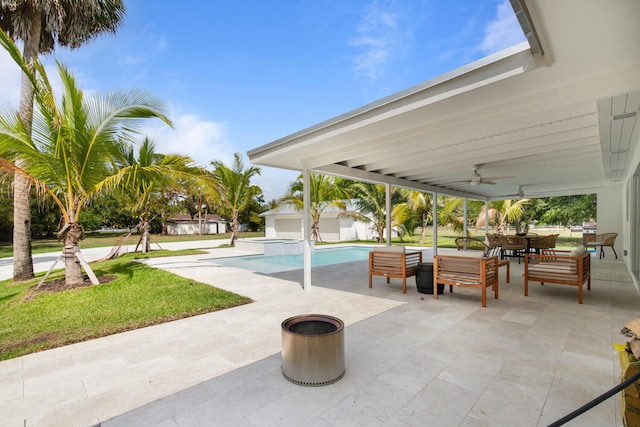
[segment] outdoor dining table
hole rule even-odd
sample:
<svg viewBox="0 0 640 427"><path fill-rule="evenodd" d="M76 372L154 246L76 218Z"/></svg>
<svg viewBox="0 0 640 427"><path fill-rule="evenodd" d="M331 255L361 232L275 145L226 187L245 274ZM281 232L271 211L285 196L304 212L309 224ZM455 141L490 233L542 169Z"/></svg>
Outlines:
<svg viewBox="0 0 640 427"><path fill-rule="evenodd" d="M522 235L516 234L514 235L510 235L513 237L522 237L526 239L527 243L527 248L526 253L530 253L531 251L531 239L537 238L540 237L545 237L537 234L530 234Z"/></svg>
<svg viewBox="0 0 640 427"><path fill-rule="evenodd" d="M527 243L527 248L526 253L532 253L531 249L531 240L536 238L547 237L546 235L530 234L526 234L528 235L517 235L515 236L523 237L526 239ZM534 253L538 253L540 251L537 249L535 249Z"/></svg>

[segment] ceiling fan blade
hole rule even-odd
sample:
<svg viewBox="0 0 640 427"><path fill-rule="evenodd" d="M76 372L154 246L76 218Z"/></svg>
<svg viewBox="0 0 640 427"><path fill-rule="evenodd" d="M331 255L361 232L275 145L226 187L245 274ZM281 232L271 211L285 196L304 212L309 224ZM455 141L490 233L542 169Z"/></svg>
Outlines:
<svg viewBox="0 0 640 427"><path fill-rule="evenodd" d="M467 180L462 180L449 182L447 183L448 185L455 184L461 184L465 183L467 184L471 182L469 179L465 179Z"/></svg>
<svg viewBox="0 0 640 427"><path fill-rule="evenodd" d="M488 177L484 178L483 176L483 180L489 180L493 181L494 180L511 179L515 178L515 176L495 176L493 177Z"/></svg>
<svg viewBox="0 0 640 427"><path fill-rule="evenodd" d="M495 185L497 183L488 179L482 178L478 183L481 184Z"/></svg>

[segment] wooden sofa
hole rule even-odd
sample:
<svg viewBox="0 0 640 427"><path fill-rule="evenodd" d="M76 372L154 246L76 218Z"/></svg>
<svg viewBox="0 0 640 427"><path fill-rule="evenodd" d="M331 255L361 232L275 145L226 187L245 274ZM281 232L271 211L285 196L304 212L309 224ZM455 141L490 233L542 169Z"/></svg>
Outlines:
<svg viewBox="0 0 640 427"><path fill-rule="evenodd" d="M449 285L449 291L453 293L453 286L457 286L477 288L481 289L482 295L482 308L486 307L486 292L488 287L493 287L494 293L494 298L498 300L498 256L487 257L463 255L452 255L439 255L434 257L434 288L439 284ZM434 298L438 299L438 293L434 291Z"/></svg>
<svg viewBox="0 0 640 427"><path fill-rule="evenodd" d="M416 274L418 264L422 262L422 251L406 252L404 246L375 247L369 254L369 288L372 288L372 276L385 276L388 285L390 282L390 278L398 278L402 280L402 292L406 294L406 278L417 275Z"/></svg>
<svg viewBox="0 0 640 427"><path fill-rule="evenodd" d="M578 302L582 305L582 289L585 282L587 282L587 289L590 290L590 253L585 251L584 246L574 251L555 251L551 253L541 254L528 254L525 256L524 273L524 295L528 297L528 281L534 281L543 283L555 283L569 285L578 287Z"/></svg>

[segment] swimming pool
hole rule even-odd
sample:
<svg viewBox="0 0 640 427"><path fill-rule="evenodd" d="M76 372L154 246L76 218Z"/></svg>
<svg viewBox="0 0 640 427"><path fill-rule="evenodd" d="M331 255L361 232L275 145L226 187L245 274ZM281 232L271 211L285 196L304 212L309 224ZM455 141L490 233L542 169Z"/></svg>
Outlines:
<svg viewBox="0 0 640 427"><path fill-rule="evenodd" d="M207 259L206 261L225 266L240 268L267 274L275 273L303 268L303 254L294 254L292 255L256 255L237 257ZM311 258L312 267L315 267L368 259L368 255L372 247L352 246L335 248L319 249L312 251Z"/></svg>

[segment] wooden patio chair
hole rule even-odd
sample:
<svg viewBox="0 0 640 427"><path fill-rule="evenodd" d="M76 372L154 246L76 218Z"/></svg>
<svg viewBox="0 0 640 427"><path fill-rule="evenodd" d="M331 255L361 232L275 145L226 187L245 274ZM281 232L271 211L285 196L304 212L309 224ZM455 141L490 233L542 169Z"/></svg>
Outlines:
<svg viewBox="0 0 640 427"><path fill-rule="evenodd" d="M458 251L482 251L484 258L496 256L498 265L498 269L500 267L506 266L506 283L510 283L510 267L509 260L505 260L497 257L497 254L491 252L492 250L491 246L486 244L485 242L480 239L468 237L460 237L455 239L455 243Z"/></svg>

